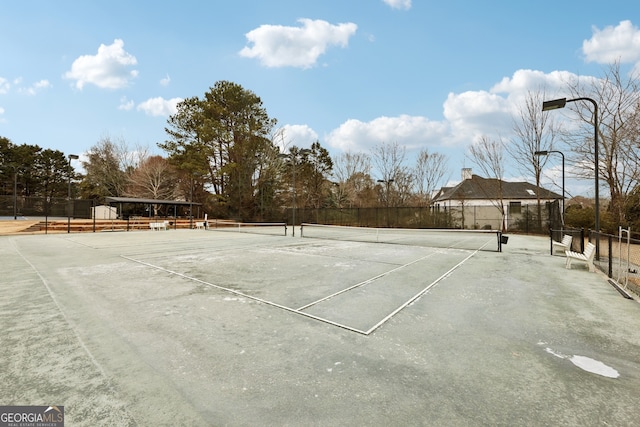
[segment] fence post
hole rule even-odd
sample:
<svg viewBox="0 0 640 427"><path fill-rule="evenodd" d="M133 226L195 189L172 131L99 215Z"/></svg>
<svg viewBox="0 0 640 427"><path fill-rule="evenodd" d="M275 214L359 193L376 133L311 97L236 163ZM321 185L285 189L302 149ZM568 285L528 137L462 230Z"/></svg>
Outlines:
<svg viewBox="0 0 640 427"><path fill-rule="evenodd" d="M608 277L612 279L612 262L613 258L612 253L612 235L608 235Z"/></svg>

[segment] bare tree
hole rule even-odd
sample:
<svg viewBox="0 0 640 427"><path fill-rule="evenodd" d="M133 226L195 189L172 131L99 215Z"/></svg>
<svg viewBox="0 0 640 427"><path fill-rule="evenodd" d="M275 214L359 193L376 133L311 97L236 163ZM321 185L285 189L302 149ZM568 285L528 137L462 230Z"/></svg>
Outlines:
<svg viewBox="0 0 640 427"><path fill-rule="evenodd" d="M337 186L334 190L336 195L335 199L337 207L361 207L368 204L362 199L367 190L373 188L371 176L371 159L369 155L364 153L356 153L346 152L338 156L334 161L333 176L336 181Z"/></svg>
<svg viewBox="0 0 640 427"><path fill-rule="evenodd" d="M129 177L129 183L125 193L127 196L144 198L159 199L172 199L176 196L177 180L176 172L173 166L165 159L160 156L151 156L145 160L133 171Z"/></svg>
<svg viewBox="0 0 640 427"><path fill-rule="evenodd" d="M471 161L478 166L484 175L489 179L492 184L491 188L481 188L491 200L493 205L499 210L501 217L502 231L506 231L505 214L505 208L503 196L504 159L505 145L501 140L492 140L484 135L478 142L471 145L469 149L469 156Z"/></svg>
<svg viewBox="0 0 640 427"><path fill-rule="evenodd" d="M407 184L407 180L413 181L413 176L410 170L404 165L406 154L405 149L396 142L392 143L384 143L374 147L372 158L377 170L381 177L378 181L385 184L384 199L384 204L388 206L394 205L398 205L400 201L408 199L408 194L400 194L413 186ZM397 179L399 185L394 185Z"/></svg>
<svg viewBox="0 0 640 427"><path fill-rule="evenodd" d="M125 192L129 176L147 155L147 149L140 147L131 149L124 140L113 141L109 136L105 136L86 152L87 161L83 161L83 166L87 173L81 185L83 197L122 196Z"/></svg>
<svg viewBox="0 0 640 427"><path fill-rule="evenodd" d="M425 148L419 152L416 164L413 173L414 174L419 206L428 206L432 195L441 185L447 171L447 157L439 153L431 153Z"/></svg>
<svg viewBox="0 0 640 427"><path fill-rule="evenodd" d="M610 204L609 209L618 223L624 223L626 199L636 185L639 172L638 156L640 150L638 144L640 130L639 126L640 81L637 69L624 76L618 61L607 68L602 78L591 80L587 83L582 79L569 84L569 90L573 98L590 97L598 104L598 173L610 191ZM593 178L595 161L594 132L594 113L592 103L581 101L568 104L584 125L573 137L566 137L576 156L574 160L583 166L580 170L585 172L581 175L586 178Z"/></svg>
<svg viewBox="0 0 640 427"><path fill-rule="evenodd" d="M535 152L548 152L554 150L559 134L559 126L554 120L554 116L543 112L541 107L546 97L545 91L528 92L523 105L519 107L517 117L513 117L513 128L515 136L507 146L507 151L519 167L521 172L534 177L536 186L540 186L542 171L548 160L548 156L537 156ZM537 193L537 208L538 228L542 229L542 212L540 195Z"/></svg>
<svg viewBox="0 0 640 427"><path fill-rule="evenodd" d="M391 200L395 206L409 206L413 195L413 191L415 184L415 177L410 169L411 168L401 168L395 175L393 183L395 191L392 195L393 197Z"/></svg>

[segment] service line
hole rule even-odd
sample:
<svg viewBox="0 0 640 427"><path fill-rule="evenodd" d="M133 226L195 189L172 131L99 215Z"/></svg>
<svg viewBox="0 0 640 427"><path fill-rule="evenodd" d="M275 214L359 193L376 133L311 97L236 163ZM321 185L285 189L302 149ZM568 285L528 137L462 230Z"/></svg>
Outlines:
<svg viewBox="0 0 640 427"><path fill-rule="evenodd" d="M403 265L397 267L382 273L366 280L358 283L329 295L318 300L312 302L297 309L297 310L301 311L319 303L330 299L341 294L365 285L369 284L378 279L394 272L402 269L421 261L430 257L438 252L432 252L432 253Z"/></svg>
<svg viewBox="0 0 640 427"><path fill-rule="evenodd" d="M123 255L119 255L123 258L136 263L149 267L189 280L245 298L249 299L268 305L290 312L332 325L338 327L364 335L368 335L367 333L359 329L348 326L304 312L269 301L218 285L171 270L146 262Z"/></svg>
<svg viewBox="0 0 640 427"><path fill-rule="evenodd" d="M419 298L424 294L434 287L441 281L447 277L455 270L465 263L465 262L478 253L479 250L476 250L468 256L446 272L430 284L407 301L401 305L389 314L379 322L371 328L365 332L365 335L369 335L409 305Z"/></svg>

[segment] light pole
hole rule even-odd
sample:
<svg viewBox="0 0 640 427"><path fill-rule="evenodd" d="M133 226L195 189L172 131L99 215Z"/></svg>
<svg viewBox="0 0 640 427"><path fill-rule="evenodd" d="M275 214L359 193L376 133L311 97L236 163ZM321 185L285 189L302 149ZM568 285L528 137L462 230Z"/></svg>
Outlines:
<svg viewBox="0 0 640 427"><path fill-rule="evenodd" d="M293 224L292 227L292 237L295 237L296 215L296 208L297 210L296 201L296 169L297 163L301 156L310 154L312 150L306 149L302 149L295 153L290 151L289 154L280 153L277 157L291 160L292 168L293 202L292 219Z"/></svg>
<svg viewBox="0 0 640 427"><path fill-rule="evenodd" d="M67 233L70 233L70 228L71 206L71 177L72 173L71 164L71 160L75 160L79 159L79 155L69 154L68 157L69 172L68 179L68 195L67 202L68 200L67 211L68 220L67 223Z"/></svg>
<svg viewBox="0 0 640 427"><path fill-rule="evenodd" d="M190 198L189 209L189 214L190 220L189 229L193 229L193 221L194 217L193 213L194 193L194 187L196 178L201 178L202 174L198 172L192 172L190 178L190 195L189 200Z"/></svg>
<svg viewBox="0 0 640 427"><path fill-rule="evenodd" d="M598 137L598 107L596 101L587 97L580 97L573 99L568 99L564 98L543 102L542 111L546 111L563 108L564 108L567 102L586 101L591 102L594 107L594 161L595 183L595 227L596 233L600 231L599 193L599 160ZM596 241L596 256L599 256L599 238Z"/></svg>
<svg viewBox="0 0 640 427"><path fill-rule="evenodd" d="M14 220L17 220L17 177L18 171L16 167L14 165L14 182L13 195L14 203L13 201Z"/></svg>
<svg viewBox="0 0 640 427"><path fill-rule="evenodd" d="M394 179L391 179L385 180L380 179L376 181L379 183L383 183L386 184L386 194L385 201L388 208L389 205L389 200L388 202L389 192L389 188L390 184L394 182Z"/></svg>
<svg viewBox="0 0 640 427"><path fill-rule="evenodd" d="M562 225L565 225L564 219L565 207L565 158L563 153L559 151L555 150L546 150L542 151L536 151L533 155L540 156L546 156L551 153L556 153L561 155L562 159L562 197L563 195L562 204L562 213L561 217Z"/></svg>

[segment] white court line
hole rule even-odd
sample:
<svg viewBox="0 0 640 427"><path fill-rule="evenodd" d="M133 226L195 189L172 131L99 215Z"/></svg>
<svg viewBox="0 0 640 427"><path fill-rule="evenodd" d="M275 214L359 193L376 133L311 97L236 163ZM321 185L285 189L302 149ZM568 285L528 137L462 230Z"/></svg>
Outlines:
<svg viewBox="0 0 640 427"><path fill-rule="evenodd" d="M369 335L409 305L419 298L424 294L434 287L442 280L451 274L455 270L465 263L465 262L478 253L479 250L476 250L464 259L442 275L414 296L404 303L397 308L375 325L371 328L365 332L365 335Z"/></svg>
<svg viewBox="0 0 640 427"><path fill-rule="evenodd" d="M312 302L297 309L298 311L304 310L310 307L319 303L330 299L341 294L362 286L369 284L376 280L389 274L416 263L419 262L436 254L438 252L432 252L432 253L403 265L399 266L395 268L382 273L366 280L341 290L336 292L335 293Z"/></svg>
<svg viewBox="0 0 640 427"><path fill-rule="evenodd" d="M114 390L111 380L102 366L91 352L80 334L76 325L67 314L60 303L57 296L53 291L49 283L34 264L29 261L23 253L19 249L14 239L11 239L11 244L14 250L31 269L35 274L43 285L64 321L75 336L80 346L87 355L92 364L96 367L102 376L107 381L108 387L112 390Z"/></svg>
<svg viewBox="0 0 640 427"><path fill-rule="evenodd" d="M307 313L303 311L285 306L240 292L233 289L227 288L171 270L146 262L123 255L119 255L124 259L159 270L180 277L217 289L227 292L290 312L319 321L354 332L367 336L372 333L409 305L422 296L479 252L481 248L472 253L439 277L407 301L398 307L367 331L362 330ZM409 265L413 264L434 254L435 252L426 256L370 279L339 292L337 294L345 292L348 290L374 280L379 277ZM311 304L312 305L335 296L335 294Z"/></svg>
<svg viewBox="0 0 640 427"><path fill-rule="evenodd" d="M367 335L364 331L326 319L288 307L266 300L246 294L238 291L214 284L171 270L129 257L124 255L120 255L122 258L171 274L217 289L221 290L249 299L291 312L316 320L360 334Z"/></svg>

